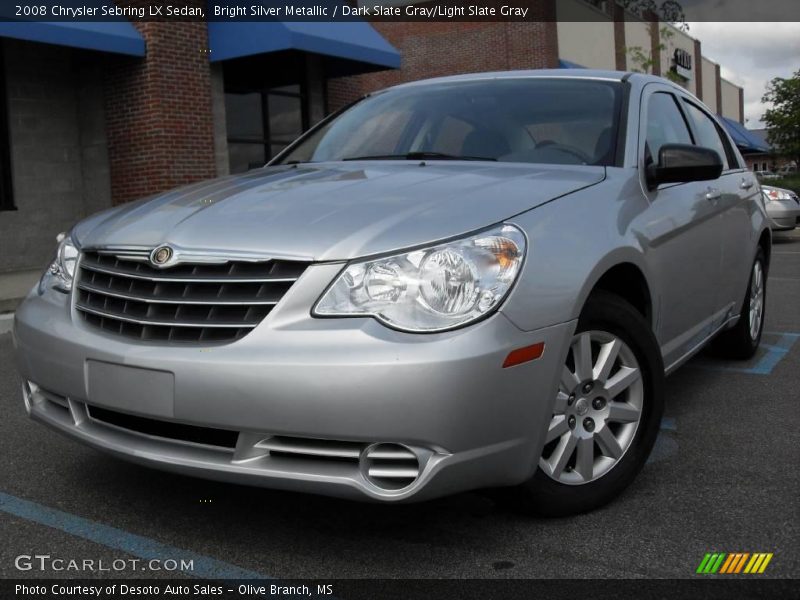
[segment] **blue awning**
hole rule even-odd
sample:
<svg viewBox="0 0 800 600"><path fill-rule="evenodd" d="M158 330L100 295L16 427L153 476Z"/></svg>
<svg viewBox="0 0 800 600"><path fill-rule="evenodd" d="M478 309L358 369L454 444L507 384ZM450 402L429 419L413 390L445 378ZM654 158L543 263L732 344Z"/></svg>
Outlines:
<svg viewBox="0 0 800 600"><path fill-rule="evenodd" d="M581 68L579 69L587 68L575 62L559 59L559 68L564 69L574 69Z"/></svg>
<svg viewBox="0 0 800 600"><path fill-rule="evenodd" d="M720 119L736 145L742 152L748 152L769 153L771 149L768 144L748 130L741 124L729 118L720 116Z"/></svg>
<svg viewBox="0 0 800 600"><path fill-rule="evenodd" d="M281 22L275 21L265 22L213 21L208 23L208 32L210 60L214 62L286 50L297 50L366 64L379 68L399 68L401 63L400 53L390 44L367 22Z"/></svg>
<svg viewBox="0 0 800 600"><path fill-rule="evenodd" d="M0 37L4 37L78 48L136 56L145 56L145 42L143 38L131 23L123 20L106 22L24 22L20 21L8 22L0 22Z"/></svg>

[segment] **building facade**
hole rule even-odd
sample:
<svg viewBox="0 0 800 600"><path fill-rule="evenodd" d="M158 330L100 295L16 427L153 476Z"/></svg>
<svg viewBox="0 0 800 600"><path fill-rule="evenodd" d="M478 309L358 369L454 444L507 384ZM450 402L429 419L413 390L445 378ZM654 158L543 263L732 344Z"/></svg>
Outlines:
<svg viewBox="0 0 800 600"><path fill-rule="evenodd" d="M742 123L742 90L721 78L719 66L702 57L700 41L658 22L619 18L616 5L578 0L538 0L531 3L536 13L532 22L492 22L260 23L226 22L50 24L2 23L0 29L0 146L0 272L42 268L51 257L56 235L87 215L113 205L142 198L185 184L261 166L292 140L329 113L375 89L422 78L469 72L578 66L590 68L646 70L674 78L729 121Z"/></svg>

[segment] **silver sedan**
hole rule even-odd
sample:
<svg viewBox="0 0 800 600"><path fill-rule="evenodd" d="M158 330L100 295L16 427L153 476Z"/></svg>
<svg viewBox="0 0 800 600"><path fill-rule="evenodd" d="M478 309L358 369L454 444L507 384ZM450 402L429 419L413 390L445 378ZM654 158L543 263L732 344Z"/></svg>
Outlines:
<svg viewBox="0 0 800 600"><path fill-rule="evenodd" d="M762 185L762 192L764 199L767 214L770 220L770 225L773 231L786 231L794 229L800 222L800 197L794 192L790 190L772 186Z"/></svg>
<svg viewBox="0 0 800 600"><path fill-rule="evenodd" d="M53 263L16 313L14 336L26 408L31 417L65 435L125 459L163 469L234 482L389 502L419 500L479 487L513 486L537 514L560 515L590 510L617 496L643 467L657 436L664 403L664 377L716 337L724 352L739 359L753 356L761 337L772 235L757 181L712 113L687 91L663 79L634 73L559 70L478 74L416 82L378 92L316 126L262 169L182 188L89 217L61 238Z"/></svg>

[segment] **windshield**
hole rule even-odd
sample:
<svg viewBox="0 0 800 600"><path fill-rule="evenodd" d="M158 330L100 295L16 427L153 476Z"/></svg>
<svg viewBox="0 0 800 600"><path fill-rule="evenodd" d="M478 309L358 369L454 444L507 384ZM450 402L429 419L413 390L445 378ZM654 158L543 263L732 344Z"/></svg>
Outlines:
<svg viewBox="0 0 800 600"><path fill-rule="evenodd" d="M616 82L557 78L510 78L420 85L389 90L364 99L308 135L297 145L278 157L272 164L352 160L431 159L451 160L458 159L573 165L613 165L615 158L622 85Z"/></svg>

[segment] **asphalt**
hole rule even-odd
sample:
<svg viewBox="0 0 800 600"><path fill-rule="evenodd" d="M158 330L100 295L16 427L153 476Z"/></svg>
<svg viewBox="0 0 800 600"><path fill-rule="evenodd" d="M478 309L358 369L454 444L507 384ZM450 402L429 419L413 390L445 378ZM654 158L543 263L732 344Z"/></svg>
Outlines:
<svg viewBox="0 0 800 600"><path fill-rule="evenodd" d="M691 578L706 552L774 552L765 577L787 578L800 576L800 418L798 386L800 379L800 231L777 236L769 280L764 349L751 362L739 363L720 360L706 351L668 378L666 416L654 456L632 486L614 503L592 513L565 519L538 519L519 513L491 493L468 493L423 504L400 506L373 505L211 482L163 473L116 460L55 434L26 417L13 364L11 335L0 333L0 451L0 505L3 495L67 513L59 523L78 518L123 531L117 535L76 535L68 527L50 526L0 510L0 577L84 577L87 573L16 570L13 560L22 553L110 561L135 556L143 537L161 545L175 558L200 555L263 575L281 578L543 578ZM112 574L117 577L164 575L127 568ZM140 541L124 551L127 534ZM87 576L111 577L107 572Z"/></svg>

